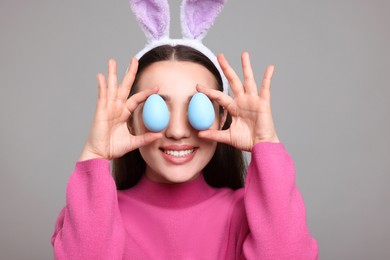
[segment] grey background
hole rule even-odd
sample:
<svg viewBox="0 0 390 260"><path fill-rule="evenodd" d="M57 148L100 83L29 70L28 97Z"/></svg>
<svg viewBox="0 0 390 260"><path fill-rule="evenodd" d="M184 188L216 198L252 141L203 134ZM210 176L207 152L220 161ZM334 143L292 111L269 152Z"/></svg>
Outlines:
<svg viewBox="0 0 390 260"><path fill-rule="evenodd" d="M247 49L252 55L252 62L259 84L267 64L275 64L276 68L272 88L272 106L278 134L295 160L298 185L304 197L307 210L307 218L311 233L319 242L321 259L390 259L390 242L389 171L390 139L389 135L390 87L389 75L390 61L390 2L386 0L359 1L345 0L311 1L307 0L285 1L237 1L230 0L204 41L213 51L224 53L240 75L240 53ZM117 60L121 79L130 59L145 43L144 35L138 27L126 0L107 1L77 0L62 1L52 0L22 1L0 0L0 114L1 118L0 195L1 208L0 221L0 259L52 259L50 240L56 218L65 202L65 190L68 178L85 142L94 111L97 94L96 76L98 72L106 73L107 61L111 56ZM171 1L173 36L179 37L179 1Z"/></svg>

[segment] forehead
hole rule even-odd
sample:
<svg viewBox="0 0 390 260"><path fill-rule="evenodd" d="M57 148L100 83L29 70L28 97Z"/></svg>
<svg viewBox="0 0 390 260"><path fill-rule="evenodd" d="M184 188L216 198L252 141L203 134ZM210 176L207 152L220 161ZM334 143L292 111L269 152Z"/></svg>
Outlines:
<svg viewBox="0 0 390 260"><path fill-rule="evenodd" d="M149 65L142 73L139 78L138 84L138 89L139 91L155 87L159 87L159 94L172 96L173 95L192 95L197 92L196 89L196 85L199 84L209 88L218 89L217 82L213 74L208 69L201 65L196 63L184 61L161 61Z"/></svg>

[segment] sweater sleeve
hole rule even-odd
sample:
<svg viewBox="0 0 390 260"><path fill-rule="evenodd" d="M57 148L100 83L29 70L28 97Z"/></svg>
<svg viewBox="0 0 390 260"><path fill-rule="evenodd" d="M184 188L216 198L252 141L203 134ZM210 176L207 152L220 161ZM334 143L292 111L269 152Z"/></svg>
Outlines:
<svg viewBox="0 0 390 260"><path fill-rule="evenodd" d="M307 260L318 259L318 246L316 241L310 234L306 222L306 214L303 199L296 185L294 164L292 159L287 152L282 143L263 142L255 145L252 151L251 160L246 179L244 201L249 229L249 233L243 244L243 252L246 259L250 259Z"/></svg>
<svg viewBox="0 0 390 260"><path fill-rule="evenodd" d="M55 259L121 259L124 251L125 237L125 232L118 206L117 193L115 183L110 173L110 164L108 160L102 159L93 159L77 162L74 172L71 175L67 185L66 194L66 203L57 220L51 241L54 251L54 255Z"/></svg>

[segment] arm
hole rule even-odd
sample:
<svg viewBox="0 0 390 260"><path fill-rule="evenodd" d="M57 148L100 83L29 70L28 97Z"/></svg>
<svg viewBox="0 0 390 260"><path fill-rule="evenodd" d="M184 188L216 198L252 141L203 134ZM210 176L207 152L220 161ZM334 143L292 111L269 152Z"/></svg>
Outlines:
<svg viewBox="0 0 390 260"><path fill-rule="evenodd" d="M285 149L282 143L263 142L256 144L252 151L252 159L248 169L245 190L245 206L250 232L243 245L243 251L246 259L284 259L293 260L318 259L318 246L316 240L311 237L306 222L306 214L303 200L295 182L295 171L293 161Z"/></svg>
<svg viewBox="0 0 390 260"><path fill-rule="evenodd" d="M252 259L316 259L318 252L316 241L310 237L306 224L305 210L301 196L295 184L295 172L293 162L278 139L274 125L271 110L271 81L274 70L273 64L267 67L259 91L255 81L248 53L244 52L241 57L244 82L242 82L222 54L218 56L218 60L224 73L230 84L234 97L229 96L219 91L198 86L198 90L203 92L223 107L232 116L232 122L228 130L207 130L199 132L200 137L228 144L238 149L252 152L252 161L248 169L244 199L245 208L249 229L243 225L244 234L248 234L244 241L242 248L245 258ZM240 237L238 241L239 245L244 238Z"/></svg>
<svg viewBox="0 0 390 260"><path fill-rule="evenodd" d="M51 241L53 246L55 259L122 259L125 241L125 232L118 206L117 195L115 184L109 170L109 161L102 159L91 159L93 160L80 161L77 163L74 171L70 177L67 187L66 194L66 205L59 215Z"/></svg>
<svg viewBox="0 0 390 260"><path fill-rule="evenodd" d="M132 112L151 94L157 92L157 88L145 90L137 93L128 98L137 71L138 63L136 59L132 59L128 71L119 87L117 83L116 64L115 60L109 60L108 69L108 81L102 74L98 74L99 87L97 104L93 123L86 143L82 153L68 184L66 196L66 205L58 218L53 236L51 241L54 248L54 252L57 259L121 259L125 242L124 230L118 206L116 187L109 170L109 160L120 157L129 152L151 142L161 137L161 133L148 133L136 136L129 132L127 122Z"/></svg>

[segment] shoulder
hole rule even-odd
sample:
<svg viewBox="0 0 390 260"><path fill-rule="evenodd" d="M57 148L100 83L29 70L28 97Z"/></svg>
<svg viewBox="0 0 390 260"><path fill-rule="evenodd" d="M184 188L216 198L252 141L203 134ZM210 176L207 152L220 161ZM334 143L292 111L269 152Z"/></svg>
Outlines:
<svg viewBox="0 0 390 260"><path fill-rule="evenodd" d="M229 235L233 240L235 244L241 239L247 235L249 231L246 213L244 200L245 194L245 188L241 188L236 190L231 190L229 195L230 199L229 218Z"/></svg>
<svg viewBox="0 0 390 260"><path fill-rule="evenodd" d="M235 216L239 218L241 218L245 216L245 212L244 197L245 190L244 188L240 188L240 189L234 191L233 193L232 202L233 202L232 207L232 213L233 217Z"/></svg>
<svg viewBox="0 0 390 260"><path fill-rule="evenodd" d="M238 190L233 190L230 188L216 188L215 190L215 194L213 197L220 203L218 204L222 204L226 207L229 208L230 213L229 215L240 213L244 213L245 209L244 202L244 188L236 189Z"/></svg>

